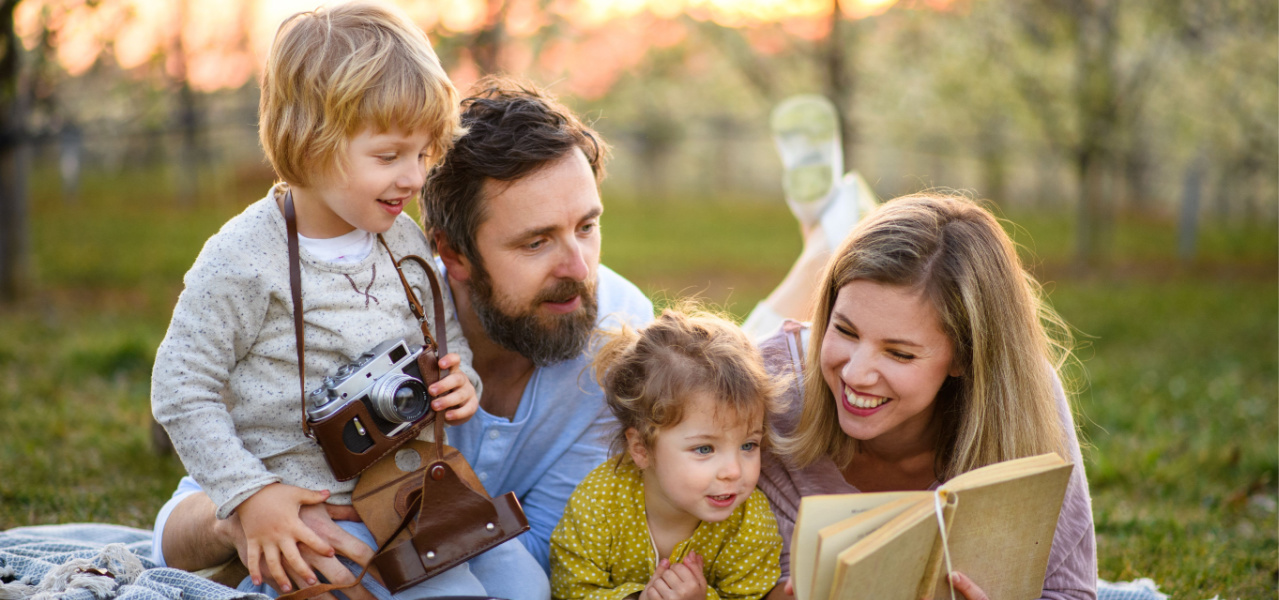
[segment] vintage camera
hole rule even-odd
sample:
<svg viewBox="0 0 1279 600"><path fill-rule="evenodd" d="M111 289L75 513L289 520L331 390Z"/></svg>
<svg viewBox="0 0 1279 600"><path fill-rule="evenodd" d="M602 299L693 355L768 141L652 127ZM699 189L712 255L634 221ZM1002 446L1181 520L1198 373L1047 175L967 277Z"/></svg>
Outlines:
<svg viewBox="0 0 1279 600"><path fill-rule="evenodd" d="M427 383L423 379L419 364L424 349L411 347L401 338L383 342L326 378L321 386L309 394L306 409L306 416L312 431L337 479L343 481L354 478L383 456L414 437L433 417Z"/></svg>

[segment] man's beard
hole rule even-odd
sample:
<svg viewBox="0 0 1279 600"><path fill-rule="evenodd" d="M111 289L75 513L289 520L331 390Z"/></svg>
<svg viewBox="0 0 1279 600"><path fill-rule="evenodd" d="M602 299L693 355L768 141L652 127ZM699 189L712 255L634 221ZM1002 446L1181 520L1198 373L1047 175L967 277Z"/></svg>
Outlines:
<svg viewBox="0 0 1279 600"><path fill-rule="evenodd" d="M539 291L530 305L512 314L499 304L495 296L491 278L486 269L477 263L474 267L469 287L469 298L479 320L489 338L504 348L519 353L540 367L558 363L577 356L583 351L595 327L598 309L594 282L561 280L549 288ZM561 315L539 316L535 310L544 302L560 302L577 295L581 300L581 306L573 312Z"/></svg>

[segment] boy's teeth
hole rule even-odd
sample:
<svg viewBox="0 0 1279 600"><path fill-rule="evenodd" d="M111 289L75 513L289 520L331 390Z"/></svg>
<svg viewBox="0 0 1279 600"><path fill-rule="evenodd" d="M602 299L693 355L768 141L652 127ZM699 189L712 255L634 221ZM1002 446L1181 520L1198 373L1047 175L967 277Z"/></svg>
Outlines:
<svg viewBox="0 0 1279 600"><path fill-rule="evenodd" d="M889 399L881 397L865 398L858 395L849 387L845 386L844 390L849 402L855 407L867 409L872 408L876 408L884 403Z"/></svg>

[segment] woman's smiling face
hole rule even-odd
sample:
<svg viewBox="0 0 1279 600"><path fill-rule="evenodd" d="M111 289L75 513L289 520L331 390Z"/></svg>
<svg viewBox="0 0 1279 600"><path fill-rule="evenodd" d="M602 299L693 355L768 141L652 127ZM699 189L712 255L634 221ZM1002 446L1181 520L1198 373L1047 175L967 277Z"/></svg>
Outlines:
<svg viewBox="0 0 1279 600"><path fill-rule="evenodd" d="M936 394L948 376L959 376L962 371L953 365L953 345L942 330L937 312L930 302L914 289L854 279L838 291L822 343L821 356L822 374L834 397L841 429L852 438L875 445L899 446L916 444L930 431Z"/></svg>

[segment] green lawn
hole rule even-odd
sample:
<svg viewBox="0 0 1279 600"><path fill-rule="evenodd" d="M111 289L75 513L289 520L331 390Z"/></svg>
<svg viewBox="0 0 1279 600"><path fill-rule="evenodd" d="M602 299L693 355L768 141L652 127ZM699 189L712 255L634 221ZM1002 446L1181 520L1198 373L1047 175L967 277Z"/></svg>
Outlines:
<svg viewBox="0 0 1279 600"><path fill-rule="evenodd" d="M1016 237L1037 254L1035 265L1057 308L1079 332L1078 410L1094 502L1101 576L1111 580L1151 577L1176 598L1276 597L1279 556L1276 488L1279 484L1279 399L1276 395L1279 310L1276 256L1279 243L1274 226L1206 228L1200 242L1201 258L1188 265L1176 261L1172 226L1148 222L1120 223L1114 235L1119 256L1087 274L1070 266L1070 221L1048 215L1017 215ZM244 201L179 208L166 198L130 195L119 190L146 187L87 181L81 203L70 208L37 184L32 205L33 284L20 304L0 312L0 527L74 521L110 522L146 527L183 470L176 458L156 456L151 449L148 393L150 365L186 269L204 240L264 187L227 192ZM782 203L712 200L650 204L613 197L606 200L604 261L661 301L693 293L742 317L779 280L800 247L795 225Z"/></svg>

